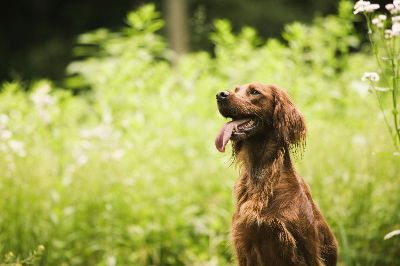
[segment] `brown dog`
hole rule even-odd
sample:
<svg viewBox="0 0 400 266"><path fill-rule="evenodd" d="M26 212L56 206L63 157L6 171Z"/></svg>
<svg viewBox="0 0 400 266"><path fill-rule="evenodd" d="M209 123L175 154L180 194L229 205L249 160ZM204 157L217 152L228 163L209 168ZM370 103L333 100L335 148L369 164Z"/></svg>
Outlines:
<svg viewBox="0 0 400 266"><path fill-rule="evenodd" d="M309 189L301 177L297 175L291 161L290 150L304 146L306 131L305 123L302 115L294 106L286 93L275 86L252 83L237 87L231 92L224 91L217 94L218 107L221 114L233 120L224 125L217 137L215 143L218 150L223 152L228 141L232 141L234 158L240 165L240 176L235 186L236 205L232 223L232 239L236 250L236 254L239 265L246 265L250 266L265 265L283 266L288 265L336 265L337 257L337 245L336 240L315 203L312 200Z"/></svg>

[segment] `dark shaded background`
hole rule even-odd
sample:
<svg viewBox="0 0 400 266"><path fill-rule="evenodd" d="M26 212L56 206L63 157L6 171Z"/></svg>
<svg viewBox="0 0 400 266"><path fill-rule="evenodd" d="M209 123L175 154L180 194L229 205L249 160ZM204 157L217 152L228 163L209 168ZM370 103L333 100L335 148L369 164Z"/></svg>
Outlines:
<svg viewBox="0 0 400 266"><path fill-rule="evenodd" d="M124 19L127 12L147 2L155 2L159 10L165 15L165 1L123 0L114 1L98 0L71 0L67 1L55 0L15 0L2 3L2 16L0 16L0 81L15 79L22 79L27 80L44 77L58 80L63 77L65 67L72 59L72 48L77 36L81 33L101 27L117 29L124 25ZM279 35L285 23L296 20L307 22L317 15L324 15L336 12L338 1L334 0L270 0L266 1L258 0L249 0L245 1L235 0L187 0L187 6L190 46L190 50L208 50L212 49L208 36L212 28L212 21L217 18L226 18L232 22L235 30L244 25L255 27L263 38Z"/></svg>

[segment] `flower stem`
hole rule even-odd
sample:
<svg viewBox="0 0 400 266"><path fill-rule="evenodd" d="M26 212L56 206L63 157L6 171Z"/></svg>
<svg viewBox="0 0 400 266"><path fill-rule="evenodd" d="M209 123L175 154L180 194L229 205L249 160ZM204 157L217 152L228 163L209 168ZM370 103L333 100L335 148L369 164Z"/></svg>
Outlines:
<svg viewBox="0 0 400 266"><path fill-rule="evenodd" d="M375 86L371 83L370 85L372 89L373 90L378 102L379 107L381 112L382 113L385 124L389 131L391 138L393 142L394 146L396 146L396 138L394 133L393 135L393 132L388 120L387 116L385 114L384 108L380 97L378 92L375 88Z"/></svg>
<svg viewBox="0 0 400 266"><path fill-rule="evenodd" d="M391 59L392 77L392 99L393 107L392 112L394 121L395 131L395 132L397 136L396 147L399 148L400 142L400 129L398 124L398 120L397 99L397 94L396 94L398 87L398 61L392 55ZM392 43L393 54L395 55L396 53L396 38L393 38Z"/></svg>

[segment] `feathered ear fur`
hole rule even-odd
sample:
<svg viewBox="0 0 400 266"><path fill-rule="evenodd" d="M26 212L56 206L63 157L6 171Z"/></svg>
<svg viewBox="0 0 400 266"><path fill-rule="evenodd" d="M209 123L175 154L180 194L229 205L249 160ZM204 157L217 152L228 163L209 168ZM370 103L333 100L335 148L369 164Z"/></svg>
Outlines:
<svg viewBox="0 0 400 266"><path fill-rule="evenodd" d="M273 124L274 129L277 140L288 148L296 147L304 148L305 144L306 131L306 127L303 115L301 113L293 104L290 99L287 93L275 87L272 87L273 91L274 101Z"/></svg>

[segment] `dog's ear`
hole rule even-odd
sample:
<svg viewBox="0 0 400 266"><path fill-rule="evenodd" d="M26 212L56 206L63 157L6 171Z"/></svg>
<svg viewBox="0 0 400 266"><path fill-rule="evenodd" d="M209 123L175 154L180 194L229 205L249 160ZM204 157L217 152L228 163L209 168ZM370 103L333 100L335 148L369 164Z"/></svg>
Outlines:
<svg viewBox="0 0 400 266"><path fill-rule="evenodd" d="M306 131L306 127L303 115L301 113L293 104L290 99L287 93L280 89L276 87L271 87L272 89L274 100L273 125L278 142L282 143L289 148L294 147L304 147L305 143Z"/></svg>

